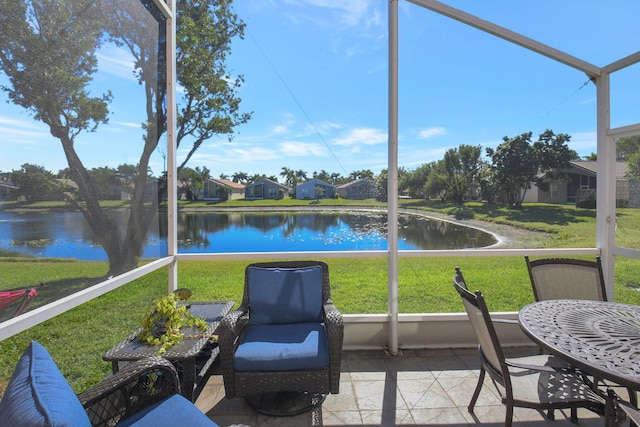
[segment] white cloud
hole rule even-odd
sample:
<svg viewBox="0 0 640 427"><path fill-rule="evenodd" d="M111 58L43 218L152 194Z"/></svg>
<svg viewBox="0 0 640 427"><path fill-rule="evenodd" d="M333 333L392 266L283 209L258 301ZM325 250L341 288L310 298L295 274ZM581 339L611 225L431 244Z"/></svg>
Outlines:
<svg viewBox="0 0 640 427"><path fill-rule="evenodd" d="M277 125L271 129L271 133L276 135L280 135L288 133L289 129L288 130L288 126L284 125Z"/></svg>
<svg viewBox="0 0 640 427"><path fill-rule="evenodd" d="M341 146L376 145L386 143L388 139L388 135L387 132L373 128L356 128L349 131L344 137L333 139L333 144Z"/></svg>
<svg viewBox="0 0 640 427"><path fill-rule="evenodd" d="M189 162L190 166L204 165L212 171L212 175L216 176L221 172L230 173L240 170L246 171L256 169L255 166L278 158L279 154L274 150L263 147L244 147L240 146L232 147L226 145L214 152L208 151L197 151ZM185 157L178 153L179 158ZM183 153L187 150L178 150Z"/></svg>
<svg viewBox="0 0 640 427"><path fill-rule="evenodd" d="M351 27L364 25L369 26L379 24L380 16L376 9L372 8L373 4L367 0L352 0L348 1L340 0L288 0L284 3L295 6L309 6L324 9L330 13L333 21L334 28L336 19L344 25Z"/></svg>
<svg viewBox="0 0 640 427"><path fill-rule="evenodd" d="M115 124L125 127L135 128L139 129L143 126L142 125L141 123L129 122L115 122Z"/></svg>
<svg viewBox="0 0 640 427"><path fill-rule="evenodd" d="M444 153L447 151L447 147L440 147L429 149L424 149L420 147L415 147L408 149L401 149L399 152L399 165L407 168L412 169L427 163L440 160L444 157Z"/></svg>
<svg viewBox="0 0 640 427"><path fill-rule="evenodd" d="M102 72L128 80L137 82L137 80L133 73L135 61L132 55L126 50L114 46L110 46L100 51L96 55L98 59L99 69Z"/></svg>
<svg viewBox="0 0 640 427"><path fill-rule="evenodd" d="M319 144L312 143L292 142L284 142L279 145L281 151L285 156L302 157L306 156L321 157L325 157L327 154L327 149L323 146Z"/></svg>
<svg viewBox="0 0 640 427"><path fill-rule="evenodd" d="M431 138L435 136L444 135L448 134L447 133L446 129L442 127L430 127L432 128L428 128L419 130L418 135L418 139L427 139Z"/></svg>
<svg viewBox="0 0 640 427"><path fill-rule="evenodd" d="M22 143L27 143L32 144L37 142L30 139L23 139L26 138L34 138L38 139L51 137L45 124L35 121L27 121L15 119L4 116L0 116L0 132L7 140L11 139L13 142Z"/></svg>

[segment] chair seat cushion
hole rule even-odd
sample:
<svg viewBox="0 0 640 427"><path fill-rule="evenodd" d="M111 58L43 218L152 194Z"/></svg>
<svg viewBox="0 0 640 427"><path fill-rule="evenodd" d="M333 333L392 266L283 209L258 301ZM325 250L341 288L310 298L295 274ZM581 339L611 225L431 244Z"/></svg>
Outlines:
<svg viewBox="0 0 640 427"><path fill-rule="evenodd" d="M329 364L329 353L324 323L298 323L296 324L274 325L258 325L250 326L248 331L235 353L234 362L235 371L257 371L261 372L276 371L316 370L327 369Z"/></svg>
<svg viewBox="0 0 640 427"><path fill-rule="evenodd" d="M31 427L44 426L67 426L71 427L82 426L90 426L90 421L81 403L57 367L47 350L37 342L32 341L19 360L8 385L0 404L0 424L14 427L27 426Z"/></svg>
<svg viewBox="0 0 640 427"><path fill-rule="evenodd" d="M165 426L214 427L218 426L188 400L179 394L176 394L165 399L150 406L117 424L116 427L158 427Z"/></svg>

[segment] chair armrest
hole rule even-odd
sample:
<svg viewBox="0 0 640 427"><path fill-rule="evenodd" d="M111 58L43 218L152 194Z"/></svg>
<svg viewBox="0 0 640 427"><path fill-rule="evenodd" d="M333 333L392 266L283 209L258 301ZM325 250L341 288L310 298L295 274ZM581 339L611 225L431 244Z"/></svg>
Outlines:
<svg viewBox="0 0 640 427"><path fill-rule="evenodd" d="M341 312L338 310L332 302L328 302L323 305L324 317L325 324L329 324L333 325L339 329L343 329L343 321Z"/></svg>
<svg viewBox="0 0 640 427"><path fill-rule="evenodd" d="M178 375L173 365L165 359L157 357L149 357L128 364L116 373L107 377L90 389L78 395L79 399L88 415L92 425L114 425L138 412L148 406L176 393L180 393L180 384Z"/></svg>
<svg viewBox="0 0 640 427"><path fill-rule="evenodd" d="M506 359L505 362L507 366L517 368L528 370L543 372L557 372L557 369L550 366L536 365L526 364L513 361Z"/></svg>
<svg viewBox="0 0 640 427"><path fill-rule="evenodd" d="M519 325L518 320L514 319L495 318L491 318L492 322L495 323L510 324Z"/></svg>
<svg viewBox="0 0 640 427"><path fill-rule="evenodd" d="M225 354L232 359L234 353L237 346L237 340L248 324L248 319L247 317L248 309L242 306L237 309L228 313L222 320L218 328L218 341L221 353L221 358L224 358Z"/></svg>
<svg viewBox="0 0 640 427"><path fill-rule="evenodd" d="M222 320L218 328L218 343L220 350L220 360L225 388L226 397L231 398L235 397L234 371L234 355L239 343L239 338L248 325L247 307L241 306L239 308L228 313Z"/></svg>
<svg viewBox="0 0 640 427"><path fill-rule="evenodd" d="M330 300L323 305L325 325L327 335L327 339L329 347L329 358L330 392L333 394L339 394L339 389L340 373L344 331L343 319L341 313Z"/></svg>

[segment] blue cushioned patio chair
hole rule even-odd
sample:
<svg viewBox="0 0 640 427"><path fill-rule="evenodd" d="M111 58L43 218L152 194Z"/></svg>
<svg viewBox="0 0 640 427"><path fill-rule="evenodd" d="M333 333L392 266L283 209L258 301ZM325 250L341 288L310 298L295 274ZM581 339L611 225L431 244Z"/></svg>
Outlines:
<svg viewBox="0 0 640 427"><path fill-rule="evenodd" d="M128 364L117 373L109 376L89 390L76 396L46 349L33 340L19 360L0 402L0 425L13 427L66 426L73 427L96 426L122 427L135 426L140 427L151 426L155 427L183 425L193 427L217 427L217 425L188 400L180 395L180 385L177 372L169 361L156 357L147 358Z"/></svg>
<svg viewBox="0 0 640 427"><path fill-rule="evenodd" d="M331 300L328 266L320 261L277 261L252 264L246 267L243 300L239 308L226 316L221 323L219 330L220 359L227 398L246 397L277 392L292 392L322 394L337 394L339 390L341 356L343 341L343 327L342 316Z"/></svg>

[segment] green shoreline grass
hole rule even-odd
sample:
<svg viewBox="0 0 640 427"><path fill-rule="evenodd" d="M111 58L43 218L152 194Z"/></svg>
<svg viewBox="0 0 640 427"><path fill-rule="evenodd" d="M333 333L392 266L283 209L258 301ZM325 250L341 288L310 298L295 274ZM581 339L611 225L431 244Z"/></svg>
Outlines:
<svg viewBox="0 0 640 427"><path fill-rule="evenodd" d="M45 345L76 392L84 391L96 383L110 372L110 365L101 359L102 354L135 330L151 302L167 292L167 270L161 269L6 340L0 342L0 391L8 380L20 355L32 339ZM490 298L488 302L491 311L514 311L534 300L522 257L432 257L428 258L401 258L399 266L399 309L401 313L444 312L462 312L462 307L451 286L454 265L462 267L471 287L481 288ZM595 212L562 205L527 205L523 210L511 210L504 207L469 203L463 208L445 204L412 200L401 200L401 207L437 214L453 219L483 221L488 224L506 224L537 232L546 236L540 247L593 247L595 243ZM369 313L385 313L387 309L387 258L331 258L325 260L329 263L334 303L346 314ZM72 283L79 288L98 281L106 272L106 263L68 260L39 260L0 256L3 289L31 286L45 280L47 291L66 288ZM253 260L235 261L184 261L179 263L179 286L193 289L193 301L234 300L237 304L241 299L244 267ZM616 264L615 300L639 305L637 261L622 258ZM620 209L618 213L618 245L627 247L640 248L640 210ZM334 201L292 203L286 200L277 206L337 206ZM208 207L246 208L257 204L232 201ZM181 205L185 209L209 206L203 202ZM380 203L370 201L356 206L384 208ZM352 208L356 204L339 205Z"/></svg>

